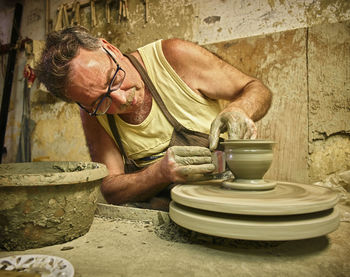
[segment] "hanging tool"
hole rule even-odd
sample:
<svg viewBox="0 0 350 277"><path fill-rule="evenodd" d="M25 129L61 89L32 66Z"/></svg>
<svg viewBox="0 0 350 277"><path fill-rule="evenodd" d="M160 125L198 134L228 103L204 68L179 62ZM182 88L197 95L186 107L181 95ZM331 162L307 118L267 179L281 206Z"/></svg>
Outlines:
<svg viewBox="0 0 350 277"><path fill-rule="evenodd" d="M125 8L125 19L128 20L129 19L129 15L128 2L127 0L123 0Z"/></svg>
<svg viewBox="0 0 350 277"><path fill-rule="evenodd" d="M95 1L97 0L92 0L90 1L91 17L91 26L94 27L97 25L96 14Z"/></svg>
<svg viewBox="0 0 350 277"><path fill-rule="evenodd" d="M118 0L119 3L118 4L119 9L118 12L118 21L121 22L122 18L122 0Z"/></svg>
<svg viewBox="0 0 350 277"><path fill-rule="evenodd" d="M62 23L63 9L63 5L64 7L63 3L61 6L60 4L59 11L57 17L55 26L54 31L58 31L62 29Z"/></svg>
<svg viewBox="0 0 350 277"><path fill-rule="evenodd" d="M144 0L145 6L145 22L147 23L148 22L149 12L149 6L148 8L149 4L149 0Z"/></svg>
<svg viewBox="0 0 350 277"><path fill-rule="evenodd" d="M105 11L107 23L110 23L111 16L110 9L111 0L106 0L105 7Z"/></svg>
<svg viewBox="0 0 350 277"><path fill-rule="evenodd" d="M127 0L119 0L119 5L118 18L120 23L123 19L127 20L129 19L129 15L128 4Z"/></svg>
<svg viewBox="0 0 350 277"><path fill-rule="evenodd" d="M67 10L67 4L63 4L63 28L66 27L70 26L69 25L69 20Z"/></svg>
<svg viewBox="0 0 350 277"><path fill-rule="evenodd" d="M73 26L80 25L80 3L79 1L75 1L73 4L72 13L73 11L74 15L72 19L71 25Z"/></svg>
<svg viewBox="0 0 350 277"><path fill-rule="evenodd" d="M50 18L50 0L46 0L46 4L45 9L46 7L45 22L45 31L47 35L51 30L52 28L52 20Z"/></svg>

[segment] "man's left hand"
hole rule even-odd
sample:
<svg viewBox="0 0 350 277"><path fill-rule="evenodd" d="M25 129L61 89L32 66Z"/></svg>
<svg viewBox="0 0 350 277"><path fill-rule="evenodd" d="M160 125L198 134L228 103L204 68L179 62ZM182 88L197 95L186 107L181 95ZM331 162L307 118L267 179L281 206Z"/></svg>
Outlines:
<svg viewBox="0 0 350 277"><path fill-rule="evenodd" d="M257 135L257 129L254 123L242 110L238 109L233 109L233 110L221 112L214 120L211 125L210 133L209 138L209 146L210 150L214 150L217 148L220 134L226 131L228 132L228 139L232 140L235 139L255 139Z"/></svg>

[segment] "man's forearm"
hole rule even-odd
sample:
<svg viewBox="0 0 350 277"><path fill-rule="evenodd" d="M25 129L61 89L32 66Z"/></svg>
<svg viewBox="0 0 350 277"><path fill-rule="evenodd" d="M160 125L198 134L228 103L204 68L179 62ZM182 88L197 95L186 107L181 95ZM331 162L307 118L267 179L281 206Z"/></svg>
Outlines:
<svg viewBox="0 0 350 277"><path fill-rule="evenodd" d="M258 80L253 80L246 85L243 90L241 94L230 103L224 110L228 111L232 108L238 108L242 110L254 121L258 121L266 114L270 107L272 99L272 95L268 88L267 88Z"/></svg>
<svg viewBox="0 0 350 277"><path fill-rule="evenodd" d="M161 174L161 170L160 163L156 161L156 163L139 172L129 174L109 175L103 180L103 184L101 188L102 193L108 202L114 204L121 204L131 202L143 201L148 199L155 195L162 190L168 186L171 182Z"/></svg>

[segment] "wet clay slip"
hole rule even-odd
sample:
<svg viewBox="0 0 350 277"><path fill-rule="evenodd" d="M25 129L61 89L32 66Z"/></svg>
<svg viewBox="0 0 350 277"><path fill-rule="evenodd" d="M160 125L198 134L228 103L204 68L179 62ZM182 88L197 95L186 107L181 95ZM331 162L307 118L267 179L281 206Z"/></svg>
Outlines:
<svg viewBox="0 0 350 277"><path fill-rule="evenodd" d="M106 165L90 162L37 162L33 163L0 164L0 247L9 250L22 250L65 242L85 234L89 229L92 223L100 184L102 180L108 173Z"/></svg>

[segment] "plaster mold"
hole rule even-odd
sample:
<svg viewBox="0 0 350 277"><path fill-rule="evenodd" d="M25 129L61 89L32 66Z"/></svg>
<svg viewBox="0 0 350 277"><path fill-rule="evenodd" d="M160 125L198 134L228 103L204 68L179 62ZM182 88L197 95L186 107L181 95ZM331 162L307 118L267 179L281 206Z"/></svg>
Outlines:
<svg viewBox="0 0 350 277"><path fill-rule="evenodd" d="M339 225L339 210L333 209L312 214L308 214L276 217L264 217L220 214L189 208L171 201L170 208L170 217L178 224L186 228L202 233L221 237L250 240L271 241L297 240L303 238L303 239L321 236L329 233L337 229Z"/></svg>
<svg viewBox="0 0 350 277"><path fill-rule="evenodd" d="M332 191L327 188L323 188L318 186L284 182L277 182L276 188L270 191L245 191L230 189L224 189L220 184L212 185L193 185L189 184L179 185L172 189L171 196L174 201L185 206L203 210L223 213L247 215L292 215L310 213L326 210L333 208L338 201L338 197L337 193Z"/></svg>

